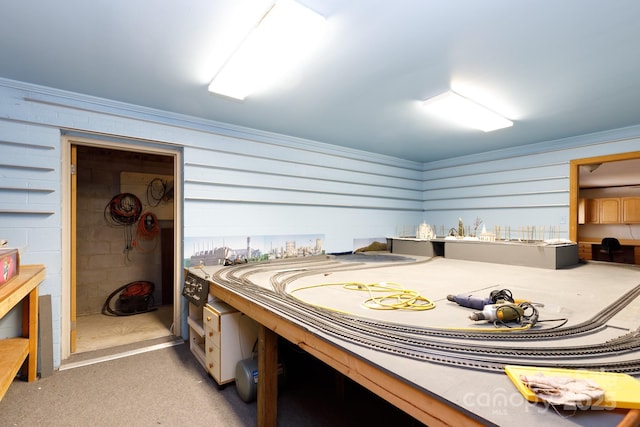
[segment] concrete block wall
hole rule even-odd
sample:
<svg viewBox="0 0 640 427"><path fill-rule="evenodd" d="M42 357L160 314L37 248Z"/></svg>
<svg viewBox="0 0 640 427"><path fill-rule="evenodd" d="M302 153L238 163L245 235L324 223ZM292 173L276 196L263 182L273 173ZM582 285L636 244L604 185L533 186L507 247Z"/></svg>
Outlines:
<svg viewBox="0 0 640 427"><path fill-rule="evenodd" d="M77 316L100 313L103 305L109 295L119 287L136 280L145 280L153 282L156 288L154 295L155 303L161 304L161 252L159 235L152 241L144 243L144 251L136 249L126 251L125 226L114 226L105 219L105 208L113 196L120 193L120 172L125 171L145 172L161 174L172 174L173 166L160 156L144 155L115 150L110 150L79 146L77 176L78 180L77 201ZM132 225L129 231L134 238L137 225ZM164 222L161 226L172 226Z"/></svg>

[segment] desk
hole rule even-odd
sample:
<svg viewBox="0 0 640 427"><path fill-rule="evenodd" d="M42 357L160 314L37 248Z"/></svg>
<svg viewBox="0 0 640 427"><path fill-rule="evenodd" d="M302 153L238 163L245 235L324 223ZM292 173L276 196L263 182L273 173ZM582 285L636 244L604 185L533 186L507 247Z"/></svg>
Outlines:
<svg viewBox="0 0 640 427"><path fill-rule="evenodd" d="M18 371L22 366L23 372L29 382L36 380L37 376L38 314L38 286L45 278L45 267L41 265L20 266L20 273L7 283L0 287L0 318L4 317L9 311L19 303L22 303L22 337L0 340L0 400L4 396Z"/></svg>
<svg viewBox="0 0 640 427"><path fill-rule="evenodd" d="M628 239L620 239L621 247L622 245L621 252L614 255L613 262L632 264L640 264L640 241ZM580 250L580 257L586 260L609 261L608 255L600 252L601 246L601 239L597 238L586 238L580 238L579 244Z"/></svg>
<svg viewBox="0 0 640 427"><path fill-rule="evenodd" d="M628 245L621 245L620 249L614 252L612 258L605 252L602 252L602 244L592 244L591 247L592 256L592 260L613 262L629 264L634 264L635 258L635 247Z"/></svg>

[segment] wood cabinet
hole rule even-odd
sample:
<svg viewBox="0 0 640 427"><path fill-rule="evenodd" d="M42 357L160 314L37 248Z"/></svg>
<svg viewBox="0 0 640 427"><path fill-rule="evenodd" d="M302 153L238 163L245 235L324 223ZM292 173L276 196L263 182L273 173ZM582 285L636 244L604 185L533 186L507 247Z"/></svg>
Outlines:
<svg viewBox="0 0 640 427"><path fill-rule="evenodd" d="M38 315L38 287L45 277L45 267L40 265L21 266L19 274L0 287L0 318L2 318L18 304L22 302L22 336L0 340L0 401L21 368L28 381L33 381L37 379Z"/></svg>
<svg viewBox="0 0 640 427"><path fill-rule="evenodd" d="M599 224L615 224L620 223L620 198L603 198L598 200L599 208Z"/></svg>
<svg viewBox="0 0 640 427"><path fill-rule="evenodd" d="M599 223L600 219L599 210L599 203L598 199L584 199L584 223L589 224L595 224Z"/></svg>
<svg viewBox="0 0 640 427"><path fill-rule="evenodd" d="M626 197L622 199L622 217L621 222L627 224L636 223L640 223L640 197Z"/></svg>
<svg viewBox="0 0 640 427"><path fill-rule="evenodd" d="M222 385L235 380L235 371L237 363L241 360L251 358L257 340L258 326L254 321L222 301L214 300L205 305L203 312L205 336L205 355L206 369L218 384Z"/></svg>
<svg viewBox="0 0 640 427"><path fill-rule="evenodd" d="M592 244L590 243L583 242L579 242L578 245L579 258L585 260L592 260L593 256L592 255Z"/></svg>
<svg viewBox="0 0 640 427"><path fill-rule="evenodd" d="M640 223L640 197L622 197L620 198L604 198L580 199L578 209L578 220L579 224L629 224Z"/></svg>

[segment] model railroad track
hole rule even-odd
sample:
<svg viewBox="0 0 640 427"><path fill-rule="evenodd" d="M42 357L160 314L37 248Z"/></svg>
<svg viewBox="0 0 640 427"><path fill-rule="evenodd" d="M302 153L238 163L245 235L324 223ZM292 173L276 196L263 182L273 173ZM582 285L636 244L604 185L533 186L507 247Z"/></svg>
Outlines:
<svg viewBox="0 0 640 427"><path fill-rule="evenodd" d="M592 318L581 323L567 327L551 329L530 329L526 331L512 331L502 334L497 334L493 332L473 332L448 329L410 326L388 322L383 322L354 316L351 320L376 327L395 331L396 333L413 335L418 332L427 336L436 337L471 339L478 339L483 340L488 338L500 340L546 340L559 339L593 332L604 327L609 320L640 295L640 285L638 285ZM298 279L313 274L318 274L318 271L312 271L305 269L297 272L285 271L277 274L272 278L271 283L276 292L286 294L286 286ZM243 280L248 280L248 275L244 274ZM331 271L343 271L339 268ZM349 317L342 314L343 318ZM388 264L383 267L390 267Z"/></svg>
<svg viewBox="0 0 640 427"><path fill-rule="evenodd" d="M450 338L484 340L518 339L525 340L556 339L592 331L605 326L606 322L640 294L640 286L633 289L589 320L575 326L546 330L530 330L526 332L474 332L410 326L347 315L305 303L289 295L286 291L286 286L297 279L308 275L362 268L362 264L344 263L328 259L310 259L302 262L298 259L290 262L284 261L238 265L219 270L213 276L214 282L286 318L294 319L297 323L364 347L395 354L409 358L490 371L501 371L506 364L533 364L537 366L597 370L640 375L640 332L636 331L606 342L593 345L537 348L525 347L499 347L489 344L474 344L446 341ZM268 273L274 290L257 285L250 280L251 275ZM613 360L625 356L628 360ZM569 362L566 358L579 359Z"/></svg>

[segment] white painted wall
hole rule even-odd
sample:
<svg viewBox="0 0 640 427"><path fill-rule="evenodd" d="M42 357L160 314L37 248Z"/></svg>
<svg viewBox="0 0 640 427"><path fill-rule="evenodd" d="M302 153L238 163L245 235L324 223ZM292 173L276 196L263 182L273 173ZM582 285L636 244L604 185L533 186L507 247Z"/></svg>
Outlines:
<svg viewBox="0 0 640 427"><path fill-rule="evenodd" d="M553 229L560 232L557 238L569 238L569 177L571 160L617 153L640 151L640 126L627 128L551 141L543 142L529 146L491 152L425 164L424 181L424 221L434 225L438 230L443 226L448 228L457 226L458 217L462 218L465 225L472 223L480 217L489 232L499 225L504 230L508 226L513 232L519 228L528 227L544 228L549 239L548 230Z"/></svg>
<svg viewBox="0 0 640 427"><path fill-rule="evenodd" d="M59 366L62 353L63 309L69 283L63 283L63 265L67 255L63 253L62 231L64 226L62 165L68 159L63 159L61 137L67 135L110 140L137 150L147 147L173 149L183 152L179 175L184 176L182 208L183 237L318 233L325 235L324 246L327 252L352 251L355 239L392 235L403 224L415 226L420 222L422 209L421 164L221 124L11 81L0 80L0 147L4 154L0 167L3 179L0 188L5 200L0 215L0 236L22 250L23 263L41 263L47 266L47 277L40 289L40 294L51 294L53 303L54 365ZM19 328L19 314L13 313L0 323L0 337L16 335Z"/></svg>
<svg viewBox="0 0 640 427"><path fill-rule="evenodd" d="M198 236L281 234L325 234L325 251L335 253L354 249L353 239L393 235L399 223L418 225L421 217L420 171L411 163L400 164L396 161L390 164L331 151L324 148L267 145L254 141L241 141L220 137L214 147L186 147L184 153L185 237Z"/></svg>

